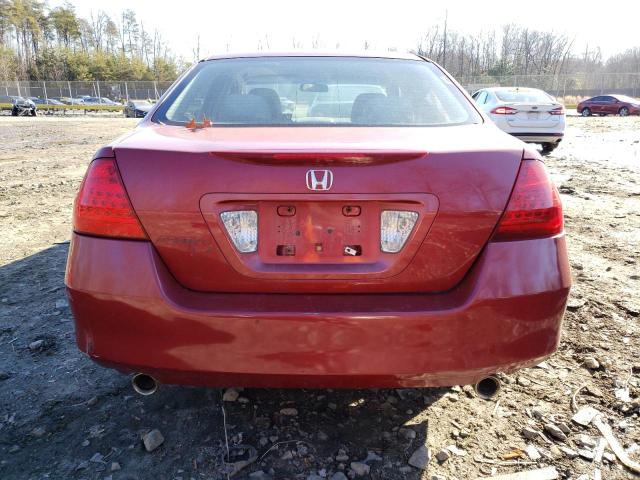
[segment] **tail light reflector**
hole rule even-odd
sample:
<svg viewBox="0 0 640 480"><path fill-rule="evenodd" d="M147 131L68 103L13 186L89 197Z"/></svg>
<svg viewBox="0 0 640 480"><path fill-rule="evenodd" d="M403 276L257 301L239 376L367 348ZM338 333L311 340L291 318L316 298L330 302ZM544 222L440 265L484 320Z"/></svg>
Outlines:
<svg viewBox="0 0 640 480"><path fill-rule="evenodd" d="M558 192L551 180L543 163L538 160L526 159L522 161L515 185L506 209L499 223L493 239L499 241L535 238L557 235L563 231L563 216L561 203Z"/></svg>
<svg viewBox="0 0 640 480"><path fill-rule="evenodd" d="M410 211L394 211L388 210L381 213L381 251L389 253L397 253L402 249L408 237L413 229L418 218L418 213Z"/></svg>
<svg viewBox="0 0 640 480"><path fill-rule="evenodd" d="M257 212L252 210L241 210L237 211L233 211L221 212L220 217L235 247L239 252L244 253L255 252L257 249L258 239Z"/></svg>
<svg viewBox="0 0 640 480"><path fill-rule="evenodd" d="M96 159L90 164L75 201L73 216L73 230L78 233L108 237L135 239L148 239L133 209L113 159Z"/></svg>
<svg viewBox="0 0 640 480"><path fill-rule="evenodd" d="M502 115L514 115L519 111L515 108L506 106L499 106L491 110L492 115L493 114Z"/></svg>

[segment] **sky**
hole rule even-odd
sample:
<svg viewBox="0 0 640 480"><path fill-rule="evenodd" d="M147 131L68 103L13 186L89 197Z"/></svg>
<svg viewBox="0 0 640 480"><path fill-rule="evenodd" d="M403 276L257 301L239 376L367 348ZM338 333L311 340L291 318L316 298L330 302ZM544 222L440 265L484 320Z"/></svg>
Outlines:
<svg viewBox="0 0 640 480"><path fill-rule="evenodd" d="M293 49L294 38L304 48L310 49L315 38L321 48L332 49L338 44L340 49L362 49L366 39L373 49L395 48L402 51L415 48L420 38L431 24L443 24L446 12L450 29L470 34L496 29L507 23L515 23L535 29L552 30L574 39L576 51L583 51L586 45L601 47L605 58L633 46L640 46L640 0L610 0L596 7L595 2L568 0L538 0L534 2L493 0L475 1L460 0L452 2L421 0L366 1L356 0L205 0L108 0L71 0L78 14L84 17L102 10L115 18L125 9L132 9L150 30L157 28L173 52L189 61L194 60L194 50L200 35L200 57L228 51L233 52L253 51L260 48L280 51ZM51 7L63 4L65 0L48 0Z"/></svg>

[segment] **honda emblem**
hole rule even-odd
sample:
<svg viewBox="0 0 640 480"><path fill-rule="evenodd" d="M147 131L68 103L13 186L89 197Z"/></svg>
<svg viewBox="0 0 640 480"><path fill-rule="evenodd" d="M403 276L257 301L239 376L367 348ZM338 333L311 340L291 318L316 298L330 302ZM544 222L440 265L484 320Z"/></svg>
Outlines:
<svg viewBox="0 0 640 480"><path fill-rule="evenodd" d="M333 182L333 173L329 170L308 170L306 173L306 185L309 190L320 191L325 191L329 190L332 186Z"/></svg>

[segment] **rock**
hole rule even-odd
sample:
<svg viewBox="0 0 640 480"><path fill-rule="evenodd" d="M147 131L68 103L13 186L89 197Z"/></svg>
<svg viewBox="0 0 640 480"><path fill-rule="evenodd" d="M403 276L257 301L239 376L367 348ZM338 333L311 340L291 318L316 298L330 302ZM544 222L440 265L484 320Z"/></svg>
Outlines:
<svg viewBox="0 0 640 480"><path fill-rule="evenodd" d="M11 377L10 376L9 373L2 371L0 371L0 381L6 380Z"/></svg>
<svg viewBox="0 0 640 480"><path fill-rule="evenodd" d="M447 450L451 453L456 456L466 456L467 452L464 450L459 448L455 445L452 444L447 447Z"/></svg>
<svg viewBox="0 0 640 480"><path fill-rule="evenodd" d="M573 422L583 426L588 426L596 415L599 413L596 409L590 406L585 406L580 409L572 418Z"/></svg>
<svg viewBox="0 0 640 480"><path fill-rule="evenodd" d="M32 351L38 351L43 348L44 344L44 340L38 340L31 342L29 345L29 349Z"/></svg>
<svg viewBox="0 0 640 480"><path fill-rule="evenodd" d="M332 475L331 480L348 480L347 476L343 473L341 472L337 472Z"/></svg>
<svg viewBox="0 0 640 480"><path fill-rule="evenodd" d="M293 453L289 450L287 450L281 457L282 460L291 460L293 457Z"/></svg>
<svg viewBox="0 0 640 480"><path fill-rule="evenodd" d="M536 407L532 408L531 413L534 418L539 420L543 420L547 413L545 410L540 407Z"/></svg>
<svg viewBox="0 0 640 480"><path fill-rule="evenodd" d="M151 452L163 444L164 438L161 432L157 429L153 429L142 436L142 440L147 451L147 452Z"/></svg>
<svg viewBox="0 0 640 480"><path fill-rule="evenodd" d="M398 429L398 435L402 438L406 440L412 440L416 438L416 431L410 428L403 428L405 427Z"/></svg>
<svg viewBox="0 0 640 480"><path fill-rule="evenodd" d="M329 440L329 435L322 431L318 431L317 436L318 440L322 441L326 441Z"/></svg>
<svg viewBox="0 0 640 480"><path fill-rule="evenodd" d="M596 445L596 441L591 437L587 435L583 434L578 434L574 439L574 441L579 447L587 449L594 449Z"/></svg>
<svg viewBox="0 0 640 480"><path fill-rule="evenodd" d="M582 449L578 449L577 454L581 457L587 460L593 461L595 454L596 453L592 450Z"/></svg>
<svg viewBox="0 0 640 480"><path fill-rule="evenodd" d="M524 427L521 432L523 436L527 439L531 440L539 437L540 433L539 431L531 427Z"/></svg>
<svg viewBox="0 0 640 480"><path fill-rule="evenodd" d="M19 451L20 450L20 446L18 445L13 445L9 448L8 452L11 453L15 453Z"/></svg>
<svg viewBox="0 0 640 480"><path fill-rule="evenodd" d="M315 474L311 474L306 477L306 480L322 480L322 477L319 475Z"/></svg>
<svg viewBox="0 0 640 480"><path fill-rule="evenodd" d="M532 445L527 445L525 448L525 452L528 457L533 461L535 461L541 458L541 455L536 447Z"/></svg>
<svg viewBox="0 0 640 480"><path fill-rule="evenodd" d="M591 370L595 370L599 368L600 368L600 364L596 358L592 357L586 357L583 362L583 365L587 368Z"/></svg>
<svg viewBox="0 0 640 480"><path fill-rule="evenodd" d="M90 441L87 439L85 439L81 444L82 447L86 447L90 445Z"/></svg>
<svg viewBox="0 0 640 480"><path fill-rule="evenodd" d="M240 394L239 393L235 388L229 388L224 392L223 397L223 401L230 402L234 402L238 399Z"/></svg>
<svg viewBox="0 0 640 480"><path fill-rule="evenodd" d="M89 462L96 463L104 463L104 457L101 453L97 452L89 459Z"/></svg>
<svg viewBox="0 0 640 480"><path fill-rule="evenodd" d="M435 456L438 462L442 463L449 459L451 454L448 449L444 448L446 449L441 449Z"/></svg>
<svg viewBox="0 0 640 480"><path fill-rule="evenodd" d="M40 437L44 436L46 432L46 430L45 428L40 426L33 429L31 432L32 435L39 438Z"/></svg>
<svg viewBox="0 0 640 480"><path fill-rule="evenodd" d="M370 470L370 466L364 463L358 462L351 462L350 466L352 470L356 473L357 476L364 476L369 474Z"/></svg>
<svg viewBox="0 0 640 480"><path fill-rule="evenodd" d="M335 460L338 462L344 462L348 461L349 457L346 453L346 451L342 449L339 449L337 455L335 456Z"/></svg>
<svg viewBox="0 0 640 480"><path fill-rule="evenodd" d="M65 308L69 306L68 301L64 299L60 299L55 302L55 308L57 309L61 309Z"/></svg>
<svg viewBox="0 0 640 480"><path fill-rule="evenodd" d="M87 402L87 406L93 406L97 404L98 402L98 397L96 396L92 396Z"/></svg>
<svg viewBox="0 0 640 480"><path fill-rule="evenodd" d="M430 459L430 453L428 448L424 445L419 448L413 452L407 464L419 469L426 470Z"/></svg>
<svg viewBox="0 0 640 480"><path fill-rule="evenodd" d="M562 422L557 424L558 428L566 435L570 434L571 432L570 428L564 423Z"/></svg>
<svg viewBox="0 0 640 480"><path fill-rule="evenodd" d="M367 463L373 461L381 461L384 459L383 458L372 451L369 451L368 450L366 459L363 462L363 463Z"/></svg>
<svg viewBox="0 0 640 480"><path fill-rule="evenodd" d="M328 408L332 410L336 410L337 408L337 404L333 403L334 402L329 402L327 405Z"/></svg>
<svg viewBox="0 0 640 480"><path fill-rule="evenodd" d="M442 475L435 474L430 477L431 480L446 480L446 477Z"/></svg>
<svg viewBox="0 0 640 480"><path fill-rule="evenodd" d="M566 435L558 426L554 424L549 422L544 425L544 429L549 435L555 439L563 442L567 440L567 436Z"/></svg>
<svg viewBox="0 0 640 480"><path fill-rule="evenodd" d="M525 377L521 376L520 375L517 379L517 383L522 386L524 387L528 387L531 386L531 381Z"/></svg>
<svg viewBox="0 0 640 480"><path fill-rule="evenodd" d="M117 462L112 462L110 467L110 471L112 472L121 470L121 465Z"/></svg>
<svg viewBox="0 0 640 480"><path fill-rule="evenodd" d="M568 301L567 305L567 309L571 311L576 311L581 308L586 304L585 300L572 297Z"/></svg>
<svg viewBox="0 0 640 480"><path fill-rule="evenodd" d="M572 459L577 457L578 453L574 450L570 448L564 446L560 446L559 448L560 450L567 458Z"/></svg>
<svg viewBox="0 0 640 480"><path fill-rule="evenodd" d="M271 480L272 477L268 474L262 470L258 470L249 474L248 477L253 480Z"/></svg>
<svg viewBox="0 0 640 480"><path fill-rule="evenodd" d="M296 408L288 407L289 408L284 408L280 410L280 414L286 416L297 416L298 414L298 412Z"/></svg>

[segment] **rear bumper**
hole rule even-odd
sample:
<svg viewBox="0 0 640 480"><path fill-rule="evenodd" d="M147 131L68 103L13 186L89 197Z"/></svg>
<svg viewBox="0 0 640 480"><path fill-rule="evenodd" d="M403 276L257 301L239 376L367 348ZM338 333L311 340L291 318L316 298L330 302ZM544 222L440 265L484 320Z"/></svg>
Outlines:
<svg viewBox="0 0 640 480"><path fill-rule="evenodd" d="M561 323L570 286L570 276L564 236L535 240L489 244L463 282L453 290L442 294L391 294L327 295L198 293L183 288L171 277L150 243L94 238L73 234L65 279L74 316L78 347L97 362L127 372L146 372L164 383L221 386L326 387L383 387L469 384L497 371L511 371L537 362L554 352L559 342Z"/></svg>
<svg viewBox="0 0 640 480"><path fill-rule="evenodd" d="M560 133L532 132L533 133L525 132L508 132L513 136L527 143L558 143L562 141L564 134Z"/></svg>

